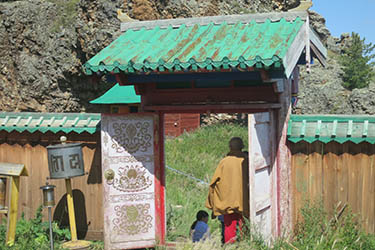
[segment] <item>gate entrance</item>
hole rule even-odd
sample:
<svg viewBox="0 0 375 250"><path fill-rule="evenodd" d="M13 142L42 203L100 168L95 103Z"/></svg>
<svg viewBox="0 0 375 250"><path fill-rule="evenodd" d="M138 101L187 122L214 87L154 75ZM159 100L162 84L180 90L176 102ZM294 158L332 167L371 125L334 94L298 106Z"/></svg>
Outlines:
<svg viewBox="0 0 375 250"><path fill-rule="evenodd" d="M105 245L107 249L132 248L143 248L165 243L164 165L163 113L252 113L249 117L250 199L250 218L266 238L275 237L291 229L290 155L286 146L287 123L291 109L291 95L298 92L298 64L310 64L312 55L325 65L326 50L316 34L310 27L308 12L291 12L192 18L124 23L121 27L123 34L84 65L85 74L113 74L120 85L134 85L137 94L141 96L141 112L150 112L135 115L103 116L102 123L103 170L105 223Z"/></svg>
<svg viewBox="0 0 375 250"><path fill-rule="evenodd" d="M165 235L165 178L163 118L166 112L158 112L157 115L152 113L126 114L114 114L102 115L102 162L103 178L105 231L110 233L105 235L105 244L111 249L116 247L126 249L136 248L140 246L151 247L161 243ZM267 240L278 234L279 211L277 205L277 179L276 154L277 149L276 138L276 129L275 116L278 110L269 110L265 112L259 112L248 115L249 169L250 219ZM249 113L253 110L243 110L243 113ZM198 110L192 110L195 114Z"/></svg>

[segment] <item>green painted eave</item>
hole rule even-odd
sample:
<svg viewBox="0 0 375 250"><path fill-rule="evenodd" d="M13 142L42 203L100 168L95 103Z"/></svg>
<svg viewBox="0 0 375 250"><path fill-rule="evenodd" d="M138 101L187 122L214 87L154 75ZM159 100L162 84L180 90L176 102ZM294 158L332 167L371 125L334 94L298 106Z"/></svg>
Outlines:
<svg viewBox="0 0 375 250"><path fill-rule="evenodd" d="M200 69L211 70L217 70L233 68L244 69L251 67L262 68L274 67L278 68L289 67L282 61L304 23L300 16L292 20L281 19L274 21L269 18L260 23L254 20L247 23L240 22L232 23L223 22L219 24L213 22L205 24L195 24L190 26L183 24L177 27L170 26L166 27L155 27L151 29L127 30L113 42L88 61L84 66L84 72L88 75L98 72L109 73L117 73L122 72L126 73L159 72L168 71L172 72L179 71L196 71Z"/></svg>
<svg viewBox="0 0 375 250"><path fill-rule="evenodd" d="M141 102L141 97L135 93L134 86L120 86L118 83L101 96L94 100L90 101L90 103L95 104L137 104Z"/></svg>
<svg viewBox="0 0 375 250"><path fill-rule="evenodd" d="M0 112L0 131L5 131L9 133L15 131L20 133L25 132L33 133L38 132L44 133L49 132L55 133L62 132L67 134L72 132L80 134L84 132L92 134L100 130L100 125L101 115L92 113L45 113L19 112Z"/></svg>
<svg viewBox="0 0 375 250"><path fill-rule="evenodd" d="M375 116L342 115L291 115L288 126L288 132L287 136L289 141L295 143L302 141L310 143L317 141L328 143L333 141L339 143L352 142L357 144L362 142L366 142L371 144L375 144Z"/></svg>

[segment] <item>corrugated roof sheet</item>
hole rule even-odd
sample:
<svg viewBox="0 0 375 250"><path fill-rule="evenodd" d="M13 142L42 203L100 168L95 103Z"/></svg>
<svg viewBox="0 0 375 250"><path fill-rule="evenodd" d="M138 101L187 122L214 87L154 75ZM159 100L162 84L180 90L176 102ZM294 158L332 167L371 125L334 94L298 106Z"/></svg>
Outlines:
<svg viewBox="0 0 375 250"><path fill-rule="evenodd" d="M95 104L121 104L140 103L141 101L141 97L135 93L134 86L120 86L118 83L101 96L94 100L90 101L90 103Z"/></svg>
<svg viewBox="0 0 375 250"><path fill-rule="evenodd" d="M301 141L305 141L311 143L315 141L319 141L326 143L333 141L343 143L350 141L356 143L367 142L373 144L375 143L375 116L363 116L329 115L319 116L313 115L292 115L289 121L288 130L288 140L294 143Z"/></svg>
<svg viewBox="0 0 375 250"><path fill-rule="evenodd" d="M13 131L22 132L26 131L31 133L40 132L44 133L49 132L55 133L60 132L68 133L73 132L80 134L80 133L85 132L92 134L101 129L100 126L101 115L92 113L44 113L18 112L20 113L12 112L0 112L0 131L12 132Z"/></svg>
<svg viewBox="0 0 375 250"><path fill-rule="evenodd" d="M94 72L112 72L117 73L121 71L127 73L158 71L173 71L205 69L209 70L234 67L245 69L254 66L259 68L272 66L277 67L286 66L283 59L305 21L293 14L293 19L281 17L275 21L270 18L263 18L261 22L251 19L251 15L247 15L240 18L236 16L232 20L240 20L236 22L224 21L232 19L229 15L223 22L199 22L189 26L189 19L183 19L182 23L176 27L171 24L164 27L157 26L150 29L143 28L139 29L129 29L108 46L88 61L84 66L85 73L90 75ZM144 22L136 22L138 26ZM201 20L210 20L208 17Z"/></svg>

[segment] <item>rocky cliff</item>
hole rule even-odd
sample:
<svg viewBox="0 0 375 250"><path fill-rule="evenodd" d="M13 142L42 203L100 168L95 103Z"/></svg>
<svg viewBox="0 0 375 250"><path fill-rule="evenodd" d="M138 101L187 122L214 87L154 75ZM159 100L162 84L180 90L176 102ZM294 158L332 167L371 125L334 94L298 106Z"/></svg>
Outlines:
<svg viewBox="0 0 375 250"><path fill-rule="evenodd" d="M82 72L82 64L106 46L119 35L120 22L117 18L116 10L121 9L135 19L144 20L184 17L277 11L284 11L299 5L299 0L163 0L156 1L144 0L40 0L15 1L0 0L0 110L5 111L95 112L98 108L91 106L88 102L106 91L110 86L102 82L92 83ZM375 87L349 92L342 88L340 80L341 71L336 59L332 58L329 63L329 67L324 69L316 64L310 74L302 72L301 97L296 112L309 113L375 113L373 100L369 94L375 92ZM333 49L337 49L339 42L330 37L322 16L312 12L311 17L314 27L322 38L330 44Z"/></svg>

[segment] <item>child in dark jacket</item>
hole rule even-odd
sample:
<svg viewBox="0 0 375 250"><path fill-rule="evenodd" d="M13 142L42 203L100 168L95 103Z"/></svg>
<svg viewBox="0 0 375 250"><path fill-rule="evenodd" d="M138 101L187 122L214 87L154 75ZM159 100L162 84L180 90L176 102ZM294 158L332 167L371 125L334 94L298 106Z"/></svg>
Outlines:
<svg viewBox="0 0 375 250"><path fill-rule="evenodd" d="M208 213L202 210L199 210L196 216L196 220L192 225L190 231L190 235L192 236L192 240L193 242L197 242L203 239L209 238L210 234L208 225L207 224L209 215L208 214Z"/></svg>

